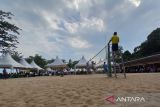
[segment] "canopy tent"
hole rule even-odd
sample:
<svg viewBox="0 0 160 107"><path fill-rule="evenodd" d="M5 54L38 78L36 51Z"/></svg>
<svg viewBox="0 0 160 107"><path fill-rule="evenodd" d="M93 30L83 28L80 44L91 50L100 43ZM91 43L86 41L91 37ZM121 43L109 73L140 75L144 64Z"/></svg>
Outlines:
<svg viewBox="0 0 160 107"><path fill-rule="evenodd" d="M35 60L33 60L30 65L31 65L32 68L40 70L42 70L44 69L40 67L33 61Z"/></svg>
<svg viewBox="0 0 160 107"><path fill-rule="evenodd" d="M9 53L6 54L1 56L0 59L0 68L26 68L26 67L19 63L14 60Z"/></svg>
<svg viewBox="0 0 160 107"><path fill-rule="evenodd" d="M50 64L47 65L47 67L56 68L66 68L68 66L57 56L54 62Z"/></svg>
<svg viewBox="0 0 160 107"><path fill-rule="evenodd" d="M20 61L20 64L24 65L26 68L34 68L28 63L27 62L23 57Z"/></svg>
<svg viewBox="0 0 160 107"><path fill-rule="evenodd" d="M83 55L82 57L76 65L76 68L85 68L87 65L87 61Z"/></svg>

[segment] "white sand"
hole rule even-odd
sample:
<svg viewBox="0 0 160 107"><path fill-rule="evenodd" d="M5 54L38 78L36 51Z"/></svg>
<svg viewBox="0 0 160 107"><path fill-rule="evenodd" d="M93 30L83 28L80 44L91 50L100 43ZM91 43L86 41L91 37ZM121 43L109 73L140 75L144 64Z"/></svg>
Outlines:
<svg viewBox="0 0 160 107"><path fill-rule="evenodd" d="M127 79L120 78L114 79L116 78L107 78L105 74L100 74L75 76L53 77L54 76L46 77L24 78L12 79L4 80L0 80L0 107L160 107L160 73L150 74L127 74ZM129 102L125 103L119 102L114 105L105 100L106 97L111 95L120 96L139 96L145 98L146 102Z"/></svg>

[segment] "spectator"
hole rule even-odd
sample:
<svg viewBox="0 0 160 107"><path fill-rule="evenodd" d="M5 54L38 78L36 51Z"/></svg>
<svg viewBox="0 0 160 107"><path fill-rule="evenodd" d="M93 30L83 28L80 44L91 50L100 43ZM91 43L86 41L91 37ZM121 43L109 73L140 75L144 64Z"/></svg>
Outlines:
<svg viewBox="0 0 160 107"><path fill-rule="evenodd" d="M105 61L103 67L104 68L104 72L107 73L108 71L108 67Z"/></svg>
<svg viewBox="0 0 160 107"><path fill-rule="evenodd" d="M6 79L7 77L7 72L5 67L3 70L3 79Z"/></svg>

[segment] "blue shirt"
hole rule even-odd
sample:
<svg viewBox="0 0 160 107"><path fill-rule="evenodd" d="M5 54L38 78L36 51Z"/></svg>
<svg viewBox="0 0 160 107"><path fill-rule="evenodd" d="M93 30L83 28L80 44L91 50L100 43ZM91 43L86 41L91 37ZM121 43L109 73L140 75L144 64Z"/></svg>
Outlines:
<svg viewBox="0 0 160 107"><path fill-rule="evenodd" d="M108 65L106 64L104 64L103 67L105 71L108 71Z"/></svg>

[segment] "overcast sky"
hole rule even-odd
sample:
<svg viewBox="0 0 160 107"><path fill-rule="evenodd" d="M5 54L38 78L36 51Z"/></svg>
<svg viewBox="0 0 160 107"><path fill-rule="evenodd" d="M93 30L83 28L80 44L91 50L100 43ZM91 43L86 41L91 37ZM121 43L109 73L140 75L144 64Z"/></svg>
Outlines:
<svg viewBox="0 0 160 107"><path fill-rule="evenodd" d="M83 55L88 59L90 58L104 47L105 43L109 40L112 35L114 31L117 31L120 37L120 44L123 46L124 50L129 50L132 52L134 48L144 41L149 33L155 29L160 26L160 0L0 0L0 10L12 12L15 15L12 21L14 23L22 29L21 34L19 38L20 44L18 47L19 52L23 53L24 57L36 54L36 53L41 55L45 58L49 59L58 56L65 59L79 59Z"/></svg>

